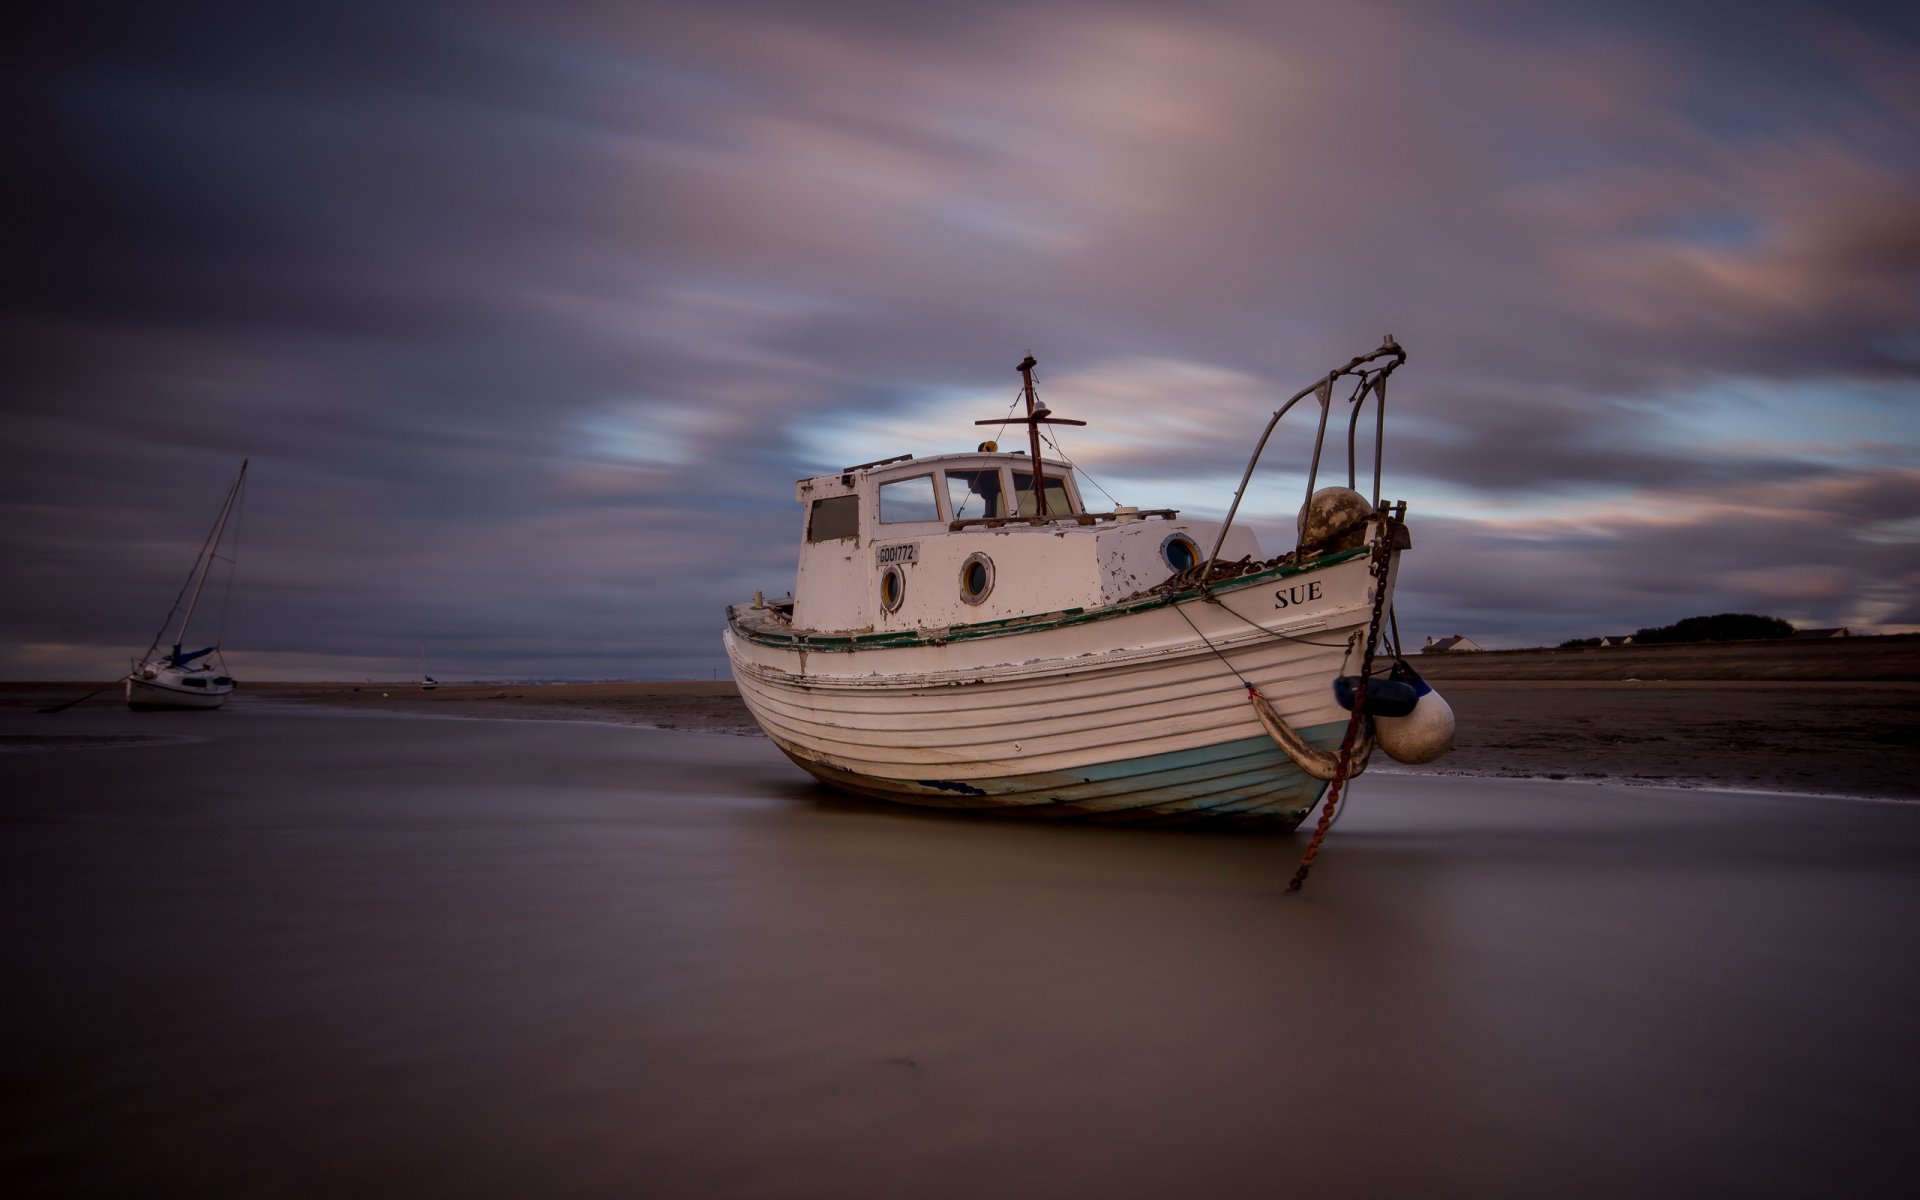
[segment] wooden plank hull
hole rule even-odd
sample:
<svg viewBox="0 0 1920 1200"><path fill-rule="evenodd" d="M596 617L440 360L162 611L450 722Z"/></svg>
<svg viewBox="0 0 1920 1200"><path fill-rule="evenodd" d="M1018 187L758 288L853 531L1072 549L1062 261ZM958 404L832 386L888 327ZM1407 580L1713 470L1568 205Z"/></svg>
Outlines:
<svg viewBox="0 0 1920 1200"><path fill-rule="evenodd" d="M1256 685L1288 723L1318 748L1337 747L1349 716L1334 700L1331 685L1364 637L1372 606L1366 560L1361 556L1328 567L1217 586L1213 603L1194 595L974 637L929 638L911 644L825 650L757 635L743 606L735 609L725 641L742 696L769 737L800 766L830 785L857 795L932 807L993 809L1034 816L1136 823L1194 823L1291 829L1313 807L1326 785L1304 773L1266 736L1249 702L1243 681Z"/></svg>
<svg viewBox="0 0 1920 1200"><path fill-rule="evenodd" d="M1074 772L1049 772L977 778L970 782L943 780L901 780L856 773L775 737L776 744L798 765L828 785L854 795L930 808L987 810L1013 816L1119 824L1233 826L1283 833L1296 827L1318 801L1326 785L1301 771L1265 737L1182 752L1091 765ZM1338 745L1345 721L1308 732L1309 740L1322 747Z"/></svg>

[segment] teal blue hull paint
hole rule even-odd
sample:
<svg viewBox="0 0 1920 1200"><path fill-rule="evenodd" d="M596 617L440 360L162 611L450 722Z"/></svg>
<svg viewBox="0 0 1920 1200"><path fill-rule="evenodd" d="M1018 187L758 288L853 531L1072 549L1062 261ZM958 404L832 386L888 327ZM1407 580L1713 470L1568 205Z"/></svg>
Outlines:
<svg viewBox="0 0 1920 1200"><path fill-rule="evenodd" d="M1233 826L1285 831L1296 827L1323 795L1326 784L1303 772L1265 736L1190 750L1086 766L1075 770L989 778L901 780L860 775L809 758L784 743L777 743L796 763L832 787L865 797L934 808L980 810L1035 818L1154 825ZM1320 749L1336 749L1346 730L1345 720L1301 730L1306 740Z"/></svg>

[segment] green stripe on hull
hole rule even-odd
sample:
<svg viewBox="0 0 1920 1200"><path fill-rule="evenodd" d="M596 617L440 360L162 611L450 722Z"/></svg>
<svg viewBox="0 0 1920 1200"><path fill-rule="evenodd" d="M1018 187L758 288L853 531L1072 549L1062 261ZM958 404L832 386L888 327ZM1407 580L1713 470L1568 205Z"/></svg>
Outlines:
<svg viewBox="0 0 1920 1200"><path fill-rule="evenodd" d="M1257 828L1278 833L1293 829L1317 803L1327 784L1306 774L1267 738L1259 737L1194 749L1085 766L1068 771L967 779L894 779L860 774L817 760L801 748L774 739L795 763L832 787L865 797L926 807L979 810L1045 819L1094 821L1103 823ZM1345 720L1301 730L1306 740L1320 749L1336 749L1346 729Z"/></svg>
<svg viewBox="0 0 1920 1200"><path fill-rule="evenodd" d="M1091 610L1074 608L1055 613L1006 618L929 630L905 630L860 634L836 634L766 631L743 624L733 606L728 607L729 626L736 636L761 645L786 649L848 651L927 645L1031 633L1102 621L1200 599L1200 590L1158 594ZM1304 564L1286 563L1212 585L1210 592L1220 595L1327 568L1366 556L1366 546L1329 554Z"/></svg>

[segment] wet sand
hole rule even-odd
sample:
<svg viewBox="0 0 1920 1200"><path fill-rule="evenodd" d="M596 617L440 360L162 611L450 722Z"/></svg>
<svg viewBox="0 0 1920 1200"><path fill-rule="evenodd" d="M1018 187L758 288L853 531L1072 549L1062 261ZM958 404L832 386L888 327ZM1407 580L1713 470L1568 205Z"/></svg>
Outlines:
<svg viewBox="0 0 1920 1200"><path fill-rule="evenodd" d="M1444 681L1435 684L1455 710L1460 725L1454 752L1421 771L1438 774L1583 780L1618 784L1747 789L1920 800L1920 683L1640 682L1520 682Z"/></svg>
<svg viewBox="0 0 1920 1200"><path fill-rule="evenodd" d="M472 721L279 703L250 693L216 714L0 712L0 870L10 968L0 1007L0 1190L11 1197L80 1194L766 1197L1351 1196L1908 1195L1920 1003L1920 805L1504 779L1378 775L1361 781L1304 893L1283 895L1301 839L1037 826L861 805L812 786L762 738L544 720Z"/></svg>
<svg viewBox="0 0 1920 1200"><path fill-rule="evenodd" d="M1753 680L1495 680L1442 678L1477 665L1423 663L1459 718L1455 751L1417 773L1586 780L1635 785L1736 788L1920 800L1920 681ZM402 711L444 715L600 721L758 736L758 731L730 681L526 686L444 686L432 692L400 687L282 685L250 690L248 695L354 711ZM1722 651L1716 662L1740 661L1739 654ZM1694 655L1667 655L1668 668ZM1381 759L1382 770L1407 771Z"/></svg>
<svg viewBox="0 0 1920 1200"><path fill-rule="evenodd" d="M731 681L624 681L601 683L533 685L455 684L424 691L415 686L349 685L266 685L249 691L262 698L355 711L407 712L458 717L590 721L761 736Z"/></svg>

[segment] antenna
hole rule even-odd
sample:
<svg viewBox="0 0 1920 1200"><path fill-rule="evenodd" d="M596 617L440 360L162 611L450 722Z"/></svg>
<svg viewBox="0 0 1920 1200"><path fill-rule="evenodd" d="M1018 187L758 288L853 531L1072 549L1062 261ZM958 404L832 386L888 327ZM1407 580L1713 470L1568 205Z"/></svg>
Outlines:
<svg viewBox="0 0 1920 1200"><path fill-rule="evenodd" d="M1050 408L1038 400L1033 379L1033 370L1038 364L1030 350L1016 368L1023 379L1022 393L1028 414L1023 418L997 418L975 421L977 425L993 425L1011 423L1023 423L1028 426L1030 447L1034 478L1036 515L1041 518L1048 516L1044 470L1041 457L1039 425L1045 423L1084 426L1086 421L1053 417Z"/></svg>

